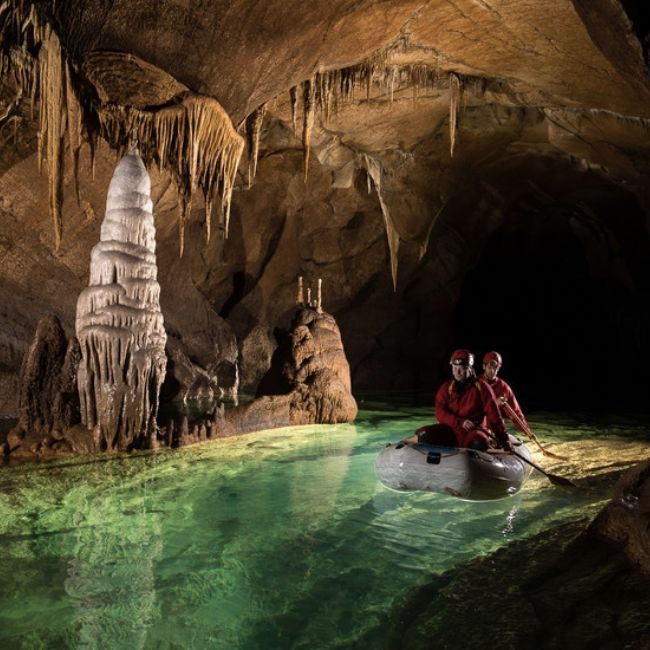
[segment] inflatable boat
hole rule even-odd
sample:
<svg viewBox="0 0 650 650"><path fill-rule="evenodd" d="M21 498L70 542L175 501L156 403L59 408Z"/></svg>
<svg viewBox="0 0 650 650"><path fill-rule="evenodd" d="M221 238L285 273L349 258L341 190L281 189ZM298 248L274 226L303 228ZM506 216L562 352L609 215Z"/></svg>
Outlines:
<svg viewBox="0 0 650 650"><path fill-rule="evenodd" d="M501 499L512 495L519 491L531 473L533 468L514 454L496 449L485 452L468 449L399 442L386 445L376 458L376 474L381 483L388 488L402 491L421 490L451 495L462 499L474 501ZM530 459L529 451L523 443L511 436L511 443L515 452L526 459Z"/></svg>

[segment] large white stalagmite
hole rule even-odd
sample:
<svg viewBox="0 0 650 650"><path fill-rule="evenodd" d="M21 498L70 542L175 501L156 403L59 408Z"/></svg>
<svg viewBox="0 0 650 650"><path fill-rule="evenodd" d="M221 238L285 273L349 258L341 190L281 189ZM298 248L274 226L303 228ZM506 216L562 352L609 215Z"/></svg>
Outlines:
<svg viewBox="0 0 650 650"><path fill-rule="evenodd" d="M96 430L102 448L108 450L147 446L156 432L156 420L160 387L164 379L166 360L165 353L166 335L159 303L160 286L158 282L155 252L155 230L150 193L150 178L135 148L118 163L109 186L105 216L101 229L100 241L91 251L89 286L80 294L77 305L76 328L82 355L78 373L78 381L82 420L87 428Z"/></svg>

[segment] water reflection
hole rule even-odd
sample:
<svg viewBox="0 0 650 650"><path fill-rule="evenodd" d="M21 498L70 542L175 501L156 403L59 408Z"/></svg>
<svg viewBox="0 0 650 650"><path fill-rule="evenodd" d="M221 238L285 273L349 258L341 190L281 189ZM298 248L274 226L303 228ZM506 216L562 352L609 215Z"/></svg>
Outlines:
<svg viewBox="0 0 650 650"><path fill-rule="evenodd" d="M382 487L374 476L374 459L384 443L415 429L428 415L428 409L391 409L381 404L363 412L356 425L277 430L175 451L128 457L108 462L70 462L47 468L41 466L7 467L0 472L0 541L5 556L0 566L0 647L231 648L343 647L369 639L379 643L389 623L388 613L415 586L461 562L538 533L553 524L595 512L621 470L649 452L641 424L636 435L610 437L605 432L546 422L552 443L577 462L563 464L536 457L548 470L577 480L582 488L573 492L554 487L543 477L532 478L519 495L498 502L468 503L442 495L393 492Z"/></svg>
<svg viewBox="0 0 650 650"><path fill-rule="evenodd" d="M72 497L76 505L71 511L74 526L72 557L68 561L67 577L63 581L65 592L76 604L70 627L73 637L71 646L81 648L100 648L108 638L117 646L128 648L145 648L148 629L160 616L155 587L155 564L163 555L162 527L159 513L149 511L148 494L153 488L153 479L146 475L142 481L131 484L128 492L117 499L111 492L74 488L72 492L79 490L81 494Z"/></svg>

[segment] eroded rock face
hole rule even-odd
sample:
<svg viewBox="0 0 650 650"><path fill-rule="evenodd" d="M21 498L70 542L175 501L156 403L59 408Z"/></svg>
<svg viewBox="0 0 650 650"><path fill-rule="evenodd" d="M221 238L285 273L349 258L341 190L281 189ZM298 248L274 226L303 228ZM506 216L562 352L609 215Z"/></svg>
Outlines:
<svg viewBox="0 0 650 650"><path fill-rule="evenodd" d="M649 203L648 20L640 4L613 0L553 0L549 3L373 1L312 3L307 10L297 1L259 5L219 0L187 10L172 2L90 3L74 0L39 9L52 14L63 44L101 101L143 108L174 103L188 88L218 98L236 125L266 102L266 115L261 125L258 173L249 192L246 160L237 181L229 240L205 242L205 208L195 200L186 228L185 259L178 261L178 197L166 188L169 179L159 174L155 193L166 323L173 327L176 382L165 395L179 397L221 392L237 362L243 387L253 391L267 368L274 346L273 327L291 317L281 306L298 275L316 272L338 289L329 306L341 327L356 386L434 388L445 372L444 359L454 342L456 313L466 277L504 220L520 222L534 243L538 224L548 220L543 202L566 202L566 183L586 188L586 195L602 184L635 201L641 223ZM79 262L97 239L95 214L104 198L95 199L84 148L80 153L81 205L70 199L75 190L65 177L62 249L52 256L44 188L34 156L37 125L30 119L28 102L17 100L9 77L0 88L5 113L0 127L14 136L0 141L3 276L0 300L9 306L0 315L0 410L15 414L15 379L23 350L43 309L53 309L68 327L71 301L60 286L81 287ZM647 332L646 246L648 235L645 225L635 247L612 241L611 250L623 246L626 265L637 268L626 301L635 306L620 315L619 340L634 341L634 331ZM316 72L378 64L367 85L334 100L329 111L307 110L302 94ZM307 183L303 182L301 132L308 112L311 153ZM105 181L111 154L101 147L97 151L98 184ZM542 322L530 347L554 349ZM453 78L461 80L459 110L450 112ZM215 322L226 343L216 353L209 334ZM293 128L288 89L298 87L296 124ZM597 197L583 211L580 198L566 212L596 212ZM629 356L650 347L645 341L621 351ZM597 214L596 233L609 217ZM391 265L396 272L397 291L392 293ZM527 304L511 305L513 314L522 313ZM610 293L621 295L625 288L616 283ZM187 315L200 313L198 328ZM237 358L235 334L244 358ZM575 320L576 338L584 327Z"/></svg>
<svg viewBox="0 0 650 650"><path fill-rule="evenodd" d="M58 318L52 314L42 318L37 328L33 341L24 358L20 379L19 424L25 431L48 433L54 430L60 432L80 422L79 402L76 384L76 378L80 355L78 343L74 337L68 340Z"/></svg>
<svg viewBox="0 0 650 650"><path fill-rule="evenodd" d="M271 363L271 368L261 381L258 390L258 396L289 395L289 421L295 424L351 422L357 415L357 405L351 393L350 370L343 348L340 332L334 318L329 314L308 307L299 309L288 332L279 334L279 344Z"/></svg>
<svg viewBox="0 0 650 650"><path fill-rule="evenodd" d="M80 356L78 343L74 337L68 339L58 318L53 315L46 315L40 320L32 342L24 356L19 381L19 418L15 427L8 433L4 442L5 453L14 457L29 456L48 451L54 453L61 449L71 450L67 443L62 442L66 432L80 422L80 413L76 379Z"/></svg>
<svg viewBox="0 0 650 650"><path fill-rule="evenodd" d="M650 461L645 461L625 474L618 483L612 499L590 526L587 535L599 537L619 547L629 560L635 564L645 574L650 576Z"/></svg>
<svg viewBox="0 0 650 650"><path fill-rule="evenodd" d="M157 281L155 238L149 176L138 154L133 150L118 163L110 184L100 242L92 249L89 287L82 292L78 300L76 328L82 355L78 376L82 421L88 429L98 429L101 449L128 449L134 446L142 446L157 430L156 419L159 393L165 374L165 349L166 335L159 303L160 286Z"/></svg>

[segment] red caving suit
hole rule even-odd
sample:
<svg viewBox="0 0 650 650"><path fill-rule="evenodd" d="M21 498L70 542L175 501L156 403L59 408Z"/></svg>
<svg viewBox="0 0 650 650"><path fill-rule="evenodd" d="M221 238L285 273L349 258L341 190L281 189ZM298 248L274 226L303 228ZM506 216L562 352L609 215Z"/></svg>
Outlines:
<svg viewBox="0 0 650 650"><path fill-rule="evenodd" d="M510 419L515 427L522 432L526 433L525 428L519 425L503 408L499 402L500 398L505 398L506 401L514 411L525 426L528 426L527 422L514 393L509 384L499 377L496 377L491 383L482 374L481 377L492 389L499 405L502 417Z"/></svg>
<svg viewBox="0 0 650 650"><path fill-rule="evenodd" d="M460 383L453 379L443 383L437 392L435 400L435 413L439 422L452 428L456 437L459 447L466 447L477 437L482 437L487 443L491 442L488 436L483 432L477 429L466 431L461 425L466 418L479 425L486 419L489 428L493 431L500 443L507 441L508 437L506 428L493 392L489 385L482 378L476 378L464 383Z"/></svg>

